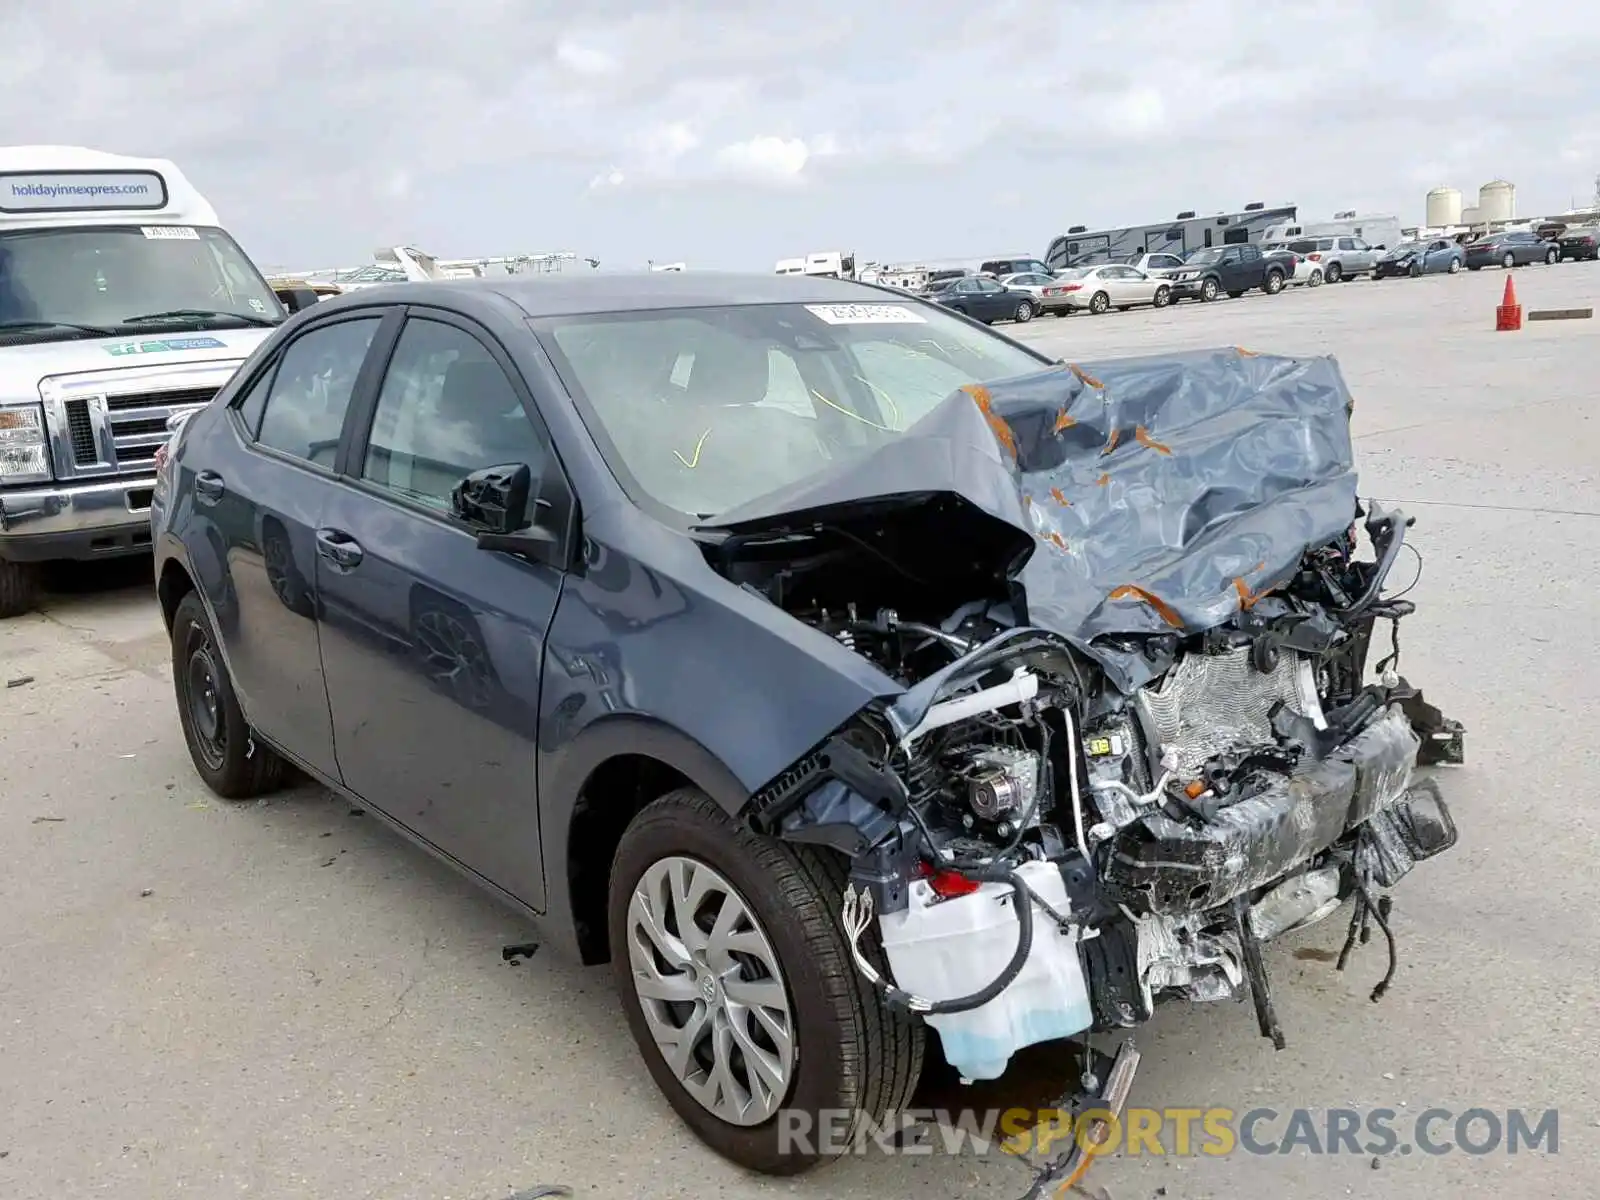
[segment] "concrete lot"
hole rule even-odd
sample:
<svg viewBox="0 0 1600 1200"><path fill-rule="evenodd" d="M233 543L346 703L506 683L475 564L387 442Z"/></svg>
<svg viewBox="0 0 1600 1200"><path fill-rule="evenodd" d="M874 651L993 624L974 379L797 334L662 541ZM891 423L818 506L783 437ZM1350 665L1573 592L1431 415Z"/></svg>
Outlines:
<svg viewBox="0 0 1600 1200"><path fill-rule="evenodd" d="M644 1073L603 974L545 958L508 968L498 951L529 932L446 870L315 788L236 808L210 799L193 774L175 721L165 643L145 568L61 574L42 614L0 625L0 678L32 680L0 692L0 1192L16 1200L264 1197L327 1200L488 1200L541 1183L568 1183L580 1197L803 1197L834 1200L1013 1196L1027 1180L1015 1161L871 1156L790 1183L748 1179L690 1141ZM1146 1157L1103 1162L1089 1180L1117 1199L1323 1200L1326 1196L1548 1198L1590 1194L1600 1138L1594 1069L1600 1012L1593 924L1600 907L1600 823L1586 780L1600 774L1594 729L1600 710L1600 393L1600 323L1585 320L1492 332L1502 273L1349 284L1156 312L1040 320L1012 332L1075 361L1212 344L1338 355L1354 394L1366 493L1409 507L1426 564L1406 632L1404 672L1469 727L1469 765L1447 775L1463 843L1401 885L1394 910L1403 968L1383 1004L1366 1000L1385 962L1378 939L1340 976L1325 959L1343 938L1338 918L1274 947L1269 958L1289 1047L1279 1053L1257 1035L1249 1004L1171 1008L1146 1032L1134 1104L1173 1107L1393 1107L1403 1121L1428 1108L1560 1108L1560 1154L1405 1156ZM1517 271L1520 298L1530 308L1593 304L1600 291L1600 266L1585 264ZM1066 1063L1054 1048L1033 1054L1018 1070L1019 1095Z"/></svg>

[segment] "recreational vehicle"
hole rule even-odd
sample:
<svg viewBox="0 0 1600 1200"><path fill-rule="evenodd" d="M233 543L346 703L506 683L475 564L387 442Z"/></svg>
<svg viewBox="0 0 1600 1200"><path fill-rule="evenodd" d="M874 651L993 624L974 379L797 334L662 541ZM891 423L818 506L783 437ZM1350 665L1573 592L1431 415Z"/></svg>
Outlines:
<svg viewBox="0 0 1600 1200"><path fill-rule="evenodd" d="M1076 225L1052 241L1044 258L1052 271L1106 263L1130 261L1148 253L1168 253L1183 256L1198 248L1264 241L1269 230L1297 221L1297 209L1292 204L1270 208L1258 201L1239 212L1199 215L1193 211L1181 212L1171 221L1095 230Z"/></svg>

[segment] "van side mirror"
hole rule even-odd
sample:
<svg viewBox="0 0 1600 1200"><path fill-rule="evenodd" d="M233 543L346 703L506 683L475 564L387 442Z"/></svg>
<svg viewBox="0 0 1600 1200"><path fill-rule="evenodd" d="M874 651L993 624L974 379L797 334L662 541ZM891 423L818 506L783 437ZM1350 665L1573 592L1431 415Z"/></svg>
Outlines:
<svg viewBox="0 0 1600 1200"><path fill-rule="evenodd" d="M277 296L289 313L293 314L313 306L319 302L320 296L314 289L307 287L287 287L275 290Z"/></svg>
<svg viewBox="0 0 1600 1200"><path fill-rule="evenodd" d="M488 467L469 473L453 491L451 498L451 512L477 531L478 549L504 552L548 562L558 543L556 534L533 523L532 470L525 462Z"/></svg>

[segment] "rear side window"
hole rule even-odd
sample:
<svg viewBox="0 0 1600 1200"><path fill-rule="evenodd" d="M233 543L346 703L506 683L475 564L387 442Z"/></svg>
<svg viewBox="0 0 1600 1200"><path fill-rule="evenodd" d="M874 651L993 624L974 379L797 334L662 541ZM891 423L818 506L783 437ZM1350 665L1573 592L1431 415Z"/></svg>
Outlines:
<svg viewBox="0 0 1600 1200"><path fill-rule="evenodd" d="M257 436L265 404L275 373L275 367L269 366L257 379L242 398L235 405L240 418L248 433L253 438Z"/></svg>
<svg viewBox="0 0 1600 1200"><path fill-rule="evenodd" d="M1317 248L1317 243L1310 240L1303 240L1290 243L1289 248L1294 254L1305 255L1314 252Z"/></svg>
<svg viewBox="0 0 1600 1200"><path fill-rule="evenodd" d="M293 341L281 358L268 392L257 441L263 445L331 470L333 465L345 416L361 366L381 319L376 316L335 323L312 330Z"/></svg>

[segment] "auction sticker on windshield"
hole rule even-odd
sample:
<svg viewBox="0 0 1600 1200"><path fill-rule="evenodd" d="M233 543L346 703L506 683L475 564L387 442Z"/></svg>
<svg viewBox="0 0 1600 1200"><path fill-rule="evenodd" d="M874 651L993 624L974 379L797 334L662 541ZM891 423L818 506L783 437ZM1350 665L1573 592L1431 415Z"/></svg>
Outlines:
<svg viewBox="0 0 1600 1200"><path fill-rule="evenodd" d="M804 306L825 323L836 325L915 324L926 324L925 318L904 305L884 304L816 304Z"/></svg>
<svg viewBox="0 0 1600 1200"><path fill-rule="evenodd" d="M226 343L216 337L197 337L173 338L112 344L105 348L107 353L113 356L123 356L143 354L226 348Z"/></svg>
<svg viewBox="0 0 1600 1200"><path fill-rule="evenodd" d="M193 227L171 226L156 226L154 227L142 227L142 232L145 238L159 240L199 240L199 235Z"/></svg>

